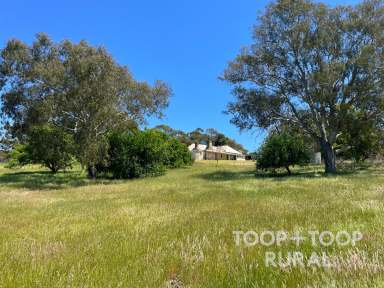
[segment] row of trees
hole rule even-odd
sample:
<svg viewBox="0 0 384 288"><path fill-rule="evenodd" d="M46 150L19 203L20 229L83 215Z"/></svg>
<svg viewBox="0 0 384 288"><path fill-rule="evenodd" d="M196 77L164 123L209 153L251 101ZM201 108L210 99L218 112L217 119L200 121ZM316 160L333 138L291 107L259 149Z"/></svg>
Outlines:
<svg viewBox="0 0 384 288"><path fill-rule="evenodd" d="M280 0L268 6L264 14L260 16L253 32L253 43L250 47L243 49L222 75L222 79L233 85L234 102L228 104L228 113L233 114L232 123L243 129L251 129L256 127L268 129L285 125L297 129L317 143L321 148L325 162L325 172L332 173L336 171L336 152L339 151L356 159L368 157L383 144L381 137L384 125L384 2L379 0L368 0L356 6L341 6L331 7L324 4L307 0Z"/></svg>
<svg viewBox="0 0 384 288"><path fill-rule="evenodd" d="M286 126L299 131L305 139L311 138L322 149L326 173L336 172L336 154L361 160L377 152L383 143L382 137L384 124L384 14L384 3L380 0L368 0L356 6L340 6L332 7L308 0L280 0L268 6L264 14L260 16L253 32L254 43L243 50L229 65L221 78L233 86L235 101L229 104L227 112L233 116L232 123L243 129L261 128L268 129ZM49 129L56 133L66 141L73 141L76 147L74 153L79 162L88 169L89 176L93 178L108 156L109 139L105 137L111 131L132 131L145 122L145 118L152 115L161 116L172 90L162 81L156 81L154 85L136 81L126 67L118 65L104 48L91 46L83 41L77 44L66 41L54 44L45 34L39 34L31 46L13 39L0 52L0 89L4 127L0 133L6 133L6 143L24 143L35 137L34 129ZM199 129L186 133L164 126L156 128L186 144L213 141L215 145L227 144L244 151L237 143L213 129Z"/></svg>
<svg viewBox="0 0 384 288"><path fill-rule="evenodd" d="M101 147L105 147L106 151L103 151L104 158L95 165L95 171L92 171L92 175L117 178L132 178L141 177L149 175L159 175L164 173L167 168L177 168L192 164L192 156L186 145L175 139L155 129L151 129L143 131L136 129L123 132L109 132L105 137L106 144ZM40 126L34 126L31 130L25 143L16 145L11 152L11 159L7 166L11 168L31 164L41 164L50 169L53 173L70 168L76 160L76 151L78 147L72 135L54 126L48 124Z"/></svg>
<svg viewBox="0 0 384 288"><path fill-rule="evenodd" d="M69 151L88 171L89 177L95 177L99 166L108 158L108 140L106 135L111 131L121 131L134 130L145 121L146 117L155 115L161 117L163 109L167 107L171 89L163 81L157 81L152 85L135 80L127 68L116 63L103 47L93 47L84 41L77 44L67 41L55 43L45 34L38 34L34 42L28 45L18 40L10 40L0 52L0 87L2 106L2 120L4 124L6 144L28 143L27 149L34 149L29 153L34 160L48 151L40 151L38 143L58 144L54 150L48 153L59 154L73 142L76 149ZM64 163L50 163L52 171L62 168ZM67 162L67 155L62 155L62 161Z"/></svg>
<svg viewBox="0 0 384 288"><path fill-rule="evenodd" d="M204 129L198 128L190 132L185 132L180 130L176 130L166 125L159 125L154 128L159 130L172 137L176 138L183 143L189 145L195 143L204 143L208 144L211 140L213 145L218 146L228 145L239 151L246 153L247 151L243 146L227 136L213 128Z"/></svg>

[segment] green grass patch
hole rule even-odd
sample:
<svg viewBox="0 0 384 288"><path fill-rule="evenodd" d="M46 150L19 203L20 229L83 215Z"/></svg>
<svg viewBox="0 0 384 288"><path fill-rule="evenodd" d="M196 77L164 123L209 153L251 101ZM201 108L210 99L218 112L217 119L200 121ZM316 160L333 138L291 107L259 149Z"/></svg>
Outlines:
<svg viewBox="0 0 384 288"><path fill-rule="evenodd" d="M99 180L90 182L79 168L54 175L33 165L16 171L0 167L0 287L383 287L384 201L384 168L378 165L349 170L333 176L323 175L321 167L295 168L293 176L256 174L253 162L205 161L196 163L190 168L170 170L165 176L123 181ZM248 231L283 230L288 232L313 230L346 231L360 230L365 237L354 247L313 247L306 243L297 248L294 244L266 247L258 245L253 247L235 246L232 230ZM335 256L342 255L346 260L333 269L317 268L282 268L265 267L264 260L266 251L283 252L300 251L306 254L323 251ZM378 256L376 262L370 257L364 258L365 254Z"/></svg>

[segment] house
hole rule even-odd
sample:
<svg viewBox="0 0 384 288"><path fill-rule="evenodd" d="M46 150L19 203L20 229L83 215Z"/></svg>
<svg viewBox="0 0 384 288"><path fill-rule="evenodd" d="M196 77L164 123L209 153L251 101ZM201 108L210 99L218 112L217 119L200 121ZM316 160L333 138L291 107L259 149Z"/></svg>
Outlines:
<svg viewBox="0 0 384 288"><path fill-rule="evenodd" d="M227 145L221 146L213 146L210 140L208 145L198 144L191 144L188 148L191 152L194 160L245 160L245 155L238 151Z"/></svg>

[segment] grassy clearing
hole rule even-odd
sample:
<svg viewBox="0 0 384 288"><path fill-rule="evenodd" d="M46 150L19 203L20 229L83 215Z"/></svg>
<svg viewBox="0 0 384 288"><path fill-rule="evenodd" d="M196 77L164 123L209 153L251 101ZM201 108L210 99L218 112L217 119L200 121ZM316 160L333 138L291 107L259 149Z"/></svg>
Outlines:
<svg viewBox="0 0 384 288"><path fill-rule="evenodd" d="M212 162L196 163L192 168L172 170L166 176L126 181L88 181L79 169L54 175L41 169L30 167L17 171L0 168L0 287L168 287L235 287L384 287L383 259L384 229L384 168L375 167L326 178L317 167L297 170L293 177L255 177L253 164L249 162ZM232 230L282 230L288 231L329 230L360 230L365 238L355 247L312 247L306 243L298 247L290 243L281 247L272 246L236 247ZM324 251L332 255L342 255L344 260L335 269L311 268L282 268L264 267L265 251L300 251L306 254ZM377 255L379 261L374 261L372 256Z"/></svg>

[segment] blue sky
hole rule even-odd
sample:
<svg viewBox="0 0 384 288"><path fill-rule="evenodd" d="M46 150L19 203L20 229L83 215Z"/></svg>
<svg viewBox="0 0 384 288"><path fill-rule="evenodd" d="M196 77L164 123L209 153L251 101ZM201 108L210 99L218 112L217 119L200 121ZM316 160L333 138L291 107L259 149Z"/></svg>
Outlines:
<svg viewBox="0 0 384 288"><path fill-rule="evenodd" d="M111 0L107 1L73 0L58 1L46 0L14 0L3 2L1 6L0 48L11 38L18 38L30 44L37 32L45 32L55 40L69 39L73 41L86 40L92 44L105 46L119 63L128 66L137 79L152 82L156 79L161 79L170 84L174 92L164 120L150 119L149 126L164 124L186 131L190 131L196 128L215 128L242 144L249 150L255 150L263 138L263 133L259 131L245 132L239 133L238 129L229 123L230 117L222 113L228 102L232 99L229 86L217 79L225 68L228 61L234 58L241 47L250 44L252 26L256 21L257 13L261 11L269 1L261 0L144 0ZM326 3L355 4L358 0L341 0L333 1L327 0Z"/></svg>

